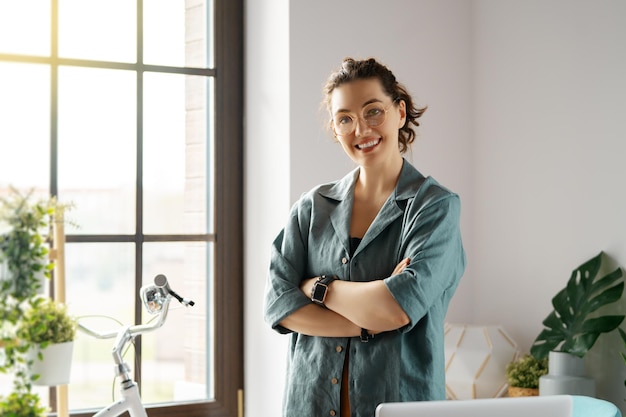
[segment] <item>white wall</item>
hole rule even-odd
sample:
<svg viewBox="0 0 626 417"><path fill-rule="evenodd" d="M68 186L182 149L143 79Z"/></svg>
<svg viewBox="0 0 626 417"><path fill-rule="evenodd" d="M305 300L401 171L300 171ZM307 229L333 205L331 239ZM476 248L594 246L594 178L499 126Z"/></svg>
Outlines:
<svg viewBox="0 0 626 417"><path fill-rule="evenodd" d="M262 319L262 301L270 244L284 220L290 204L289 186L290 182L289 103L289 20L287 4L285 0L265 0L261 2L252 0L246 3L246 30L245 119L244 165L246 170L244 184L245 215L244 234L244 280L244 367L245 379L244 394L247 417L280 416L281 393L286 350L282 339L275 336Z"/></svg>
<svg viewBox="0 0 626 417"><path fill-rule="evenodd" d="M541 322L551 310L550 300L566 283L573 269L603 250L616 264L626 267L626 127L624 120L626 108L626 1L552 0L512 1L482 0L474 2L473 17L474 39L474 88L475 128L473 136L474 160L474 256L471 260L475 266L474 320L480 322L497 318L526 350L541 330ZM598 377L598 394L623 407L626 396L623 383L626 369L619 355L618 334L602 335L587 361L591 372Z"/></svg>
<svg viewBox="0 0 626 417"><path fill-rule="evenodd" d="M470 265L448 313L450 322L502 323L524 349L528 349L550 308L550 298L565 284L573 268L603 249L619 264L626 266L626 194L624 190L626 143L626 127L620 120L626 109L626 49L625 1L514 0L320 0L308 2L281 0L246 1L246 114L245 404L247 417L280 415L287 338L273 333L262 321L262 300L270 243L283 224L291 203L315 184L342 176L353 164L323 131L319 107L322 85L344 56L375 57L386 63L409 88L419 103L428 105L419 138L409 159L422 171L459 193L463 202L462 227ZM626 395L618 342L609 336L601 338L589 361L601 371L598 393L620 405Z"/></svg>

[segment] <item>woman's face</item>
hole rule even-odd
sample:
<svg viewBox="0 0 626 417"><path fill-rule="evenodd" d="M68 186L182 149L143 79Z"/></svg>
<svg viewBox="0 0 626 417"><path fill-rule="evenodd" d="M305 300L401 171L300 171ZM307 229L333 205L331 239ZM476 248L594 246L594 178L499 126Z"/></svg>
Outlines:
<svg viewBox="0 0 626 417"><path fill-rule="evenodd" d="M386 162L391 158L399 158L398 134L406 119L405 101L393 103L391 98L385 93L379 80L374 78L353 81L341 85L333 90L330 101L332 125L335 134L347 155L357 164L363 166L372 166L379 163Z"/></svg>

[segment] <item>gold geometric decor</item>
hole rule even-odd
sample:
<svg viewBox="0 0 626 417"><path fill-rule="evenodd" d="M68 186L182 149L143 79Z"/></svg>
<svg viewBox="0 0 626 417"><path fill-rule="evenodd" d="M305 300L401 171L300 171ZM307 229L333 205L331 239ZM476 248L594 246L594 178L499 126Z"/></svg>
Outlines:
<svg viewBox="0 0 626 417"><path fill-rule="evenodd" d="M507 364L516 359L520 353L517 344L500 325L475 325L446 323L444 345L446 369L446 389L447 399L458 400L501 397L508 389L505 372Z"/></svg>

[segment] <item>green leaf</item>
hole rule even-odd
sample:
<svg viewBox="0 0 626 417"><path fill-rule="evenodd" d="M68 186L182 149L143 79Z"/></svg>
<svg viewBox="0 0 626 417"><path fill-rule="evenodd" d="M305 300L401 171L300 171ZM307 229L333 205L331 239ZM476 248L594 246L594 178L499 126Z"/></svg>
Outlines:
<svg viewBox="0 0 626 417"><path fill-rule="evenodd" d="M563 323L562 319L557 316L556 312L552 311L546 318L543 322L544 326L545 326L552 330L556 333L564 333L566 329L563 325Z"/></svg>
<svg viewBox="0 0 626 417"><path fill-rule="evenodd" d="M583 357L586 353L593 345L601 333L598 332L594 332L590 333L583 334L566 339L562 347L561 346L561 351L567 352L580 357Z"/></svg>
<svg viewBox="0 0 626 417"><path fill-rule="evenodd" d="M621 278L622 274L621 269L617 269L617 270L598 281L598 284L602 283L602 286L593 285L592 292L602 291L599 294L590 299L588 303L585 306L587 314L593 312L603 306L619 300L623 294L624 286L624 281L620 282L614 286L610 287L616 280ZM606 288L606 290L601 291L602 288Z"/></svg>
<svg viewBox="0 0 626 417"><path fill-rule="evenodd" d="M570 297L569 296L570 291L563 289L553 298L552 303L557 316L561 318L562 322L570 322L573 318L573 313L570 309L570 304L567 303L567 301ZM557 326L554 326L554 328L562 327L562 323ZM577 297L576 291L572 291L573 295Z"/></svg>
<svg viewBox="0 0 626 417"><path fill-rule="evenodd" d="M555 350L557 346L563 341L560 339L555 342L549 342L544 339L537 342L537 340L530 350L531 355L535 357L543 359L548 357L550 351Z"/></svg>
<svg viewBox="0 0 626 417"><path fill-rule="evenodd" d="M607 333L612 331L616 329L622 323L624 319L624 315L608 315L603 317L593 318L589 319L585 321L581 327L581 333Z"/></svg>
<svg viewBox="0 0 626 417"><path fill-rule="evenodd" d="M623 271L619 268L601 278L597 277L601 266L603 251L596 256L592 258L573 271L565 288L557 293L552 300L553 310L543 322L544 328L537 337L530 350L531 354L540 359L547 357L550 351L558 349L582 357L591 349L600 335L615 330L624 320L624 315L609 315L593 318L587 318L590 314L602 307L615 302L621 299L624 289ZM622 337L626 345L626 332Z"/></svg>

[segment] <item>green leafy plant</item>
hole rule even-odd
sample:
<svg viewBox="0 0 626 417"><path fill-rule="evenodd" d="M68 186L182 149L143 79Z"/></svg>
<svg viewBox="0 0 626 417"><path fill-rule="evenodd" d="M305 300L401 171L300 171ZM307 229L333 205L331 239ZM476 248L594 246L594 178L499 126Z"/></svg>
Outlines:
<svg viewBox="0 0 626 417"><path fill-rule="evenodd" d="M69 314L66 305L55 301L46 297L39 297L30 301L30 307L26 312L20 321L17 328L17 336L19 340L38 345L42 349L51 344L68 342L74 340L77 328L77 320Z"/></svg>
<svg viewBox="0 0 626 417"><path fill-rule="evenodd" d="M38 395L31 392L22 393L12 392L5 398L0 399L0 417L41 417L46 416L46 408L42 406Z"/></svg>
<svg viewBox="0 0 626 417"><path fill-rule="evenodd" d="M541 359L546 358L550 351L558 350L582 357L589 351L601 334L615 330L623 321L625 315L605 315L597 317L589 317L601 307L616 302L621 298L624 288L624 282L620 267L602 277L598 278L602 260L604 253L600 253L574 270L565 288L558 292L552 300L553 310L543 322L544 328L537 337L532 346L530 352L534 357Z"/></svg>
<svg viewBox="0 0 626 417"><path fill-rule="evenodd" d="M513 387L537 389L539 386L539 378L548 373L548 358L538 359L529 354L526 354L507 365L505 373L508 385Z"/></svg>
<svg viewBox="0 0 626 417"><path fill-rule="evenodd" d="M12 195L0 200L0 221L6 224L8 231L0 236L0 261L6 264L6 277L0 281L0 292L4 295L9 295L19 303L37 294L41 287L41 276L49 277L54 265L48 258L49 251L45 235L49 230L50 220L55 211L56 200L31 202L32 192L24 195L13 189Z"/></svg>
<svg viewBox="0 0 626 417"><path fill-rule="evenodd" d="M55 198L33 202L32 191L23 195L17 189L11 189L11 195L0 198L0 346L4 351L4 357L0 364L0 372L13 374L14 389L9 396L0 399L0 417L37 417L45 415L45 409L40 406L38 395L31 391L33 381L39 377L29 371L32 361L28 359L27 353L34 343L41 344L34 338L46 328L52 332L64 335L69 334L67 318L61 319L56 315L48 315L43 323L31 328L36 320L33 311L39 308L46 309L47 305L40 295L43 283L50 277L55 264L49 258L49 236L54 215L61 218L64 210L70 206L59 204ZM54 338L46 343L56 342Z"/></svg>
<svg viewBox="0 0 626 417"><path fill-rule="evenodd" d="M7 397L0 397L0 417L46 417L48 409L42 405L39 395L31 391L31 382L25 378L25 374L23 366L19 366L20 369L13 382L14 387L12 392Z"/></svg>
<svg viewBox="0 0 626 417"><path fill-rule="evenodd" d="M28 348L17 340L16 328L28 307L28 301L39 294L44 279L49 278L54 265L48 258L49 251L46 235L49 231L52 217L57 206L56 200L40 201L33 201L31 192L24 194L15 189L11 189L11 194L0 199L0 266L4 265L0 270L0 345L4 346L5 360L0 366L0 372L15 371L17 376L23 374L15 368L24 365L23 353Z"/></svg>

